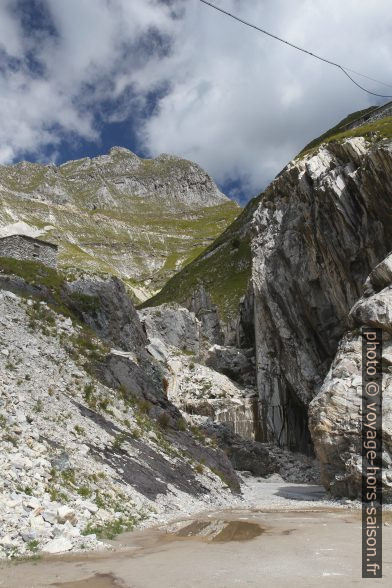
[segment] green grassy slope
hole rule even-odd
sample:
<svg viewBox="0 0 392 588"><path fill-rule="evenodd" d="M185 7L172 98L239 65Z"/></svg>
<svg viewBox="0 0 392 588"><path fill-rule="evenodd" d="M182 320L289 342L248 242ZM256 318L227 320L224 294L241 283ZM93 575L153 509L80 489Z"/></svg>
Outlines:
<svg viewBox="0 0 392 588"><path fill-rule="evenodd" d="M200 255L191 263L169 280L159 293L144 303L142 307L154 306L168 302L175 302L182 304L188 300L198 285L203 284L210 295L213 303L218 307L221 318L225 321L236 315L240 300L246 291L251 275L251 232L250 221L261 197L251 200L238 218Z"/></svg>
<svg viewBox="0 0 392 588"><path fill-rule="evenodd" d="M352 113L343 119L336 125L328 130L324 133L310 142L301 150L300 155L304 154L318 147L321 143L325 142L341 131L342 128L374 110L376 107L373 106L369 108Z"/></svg>

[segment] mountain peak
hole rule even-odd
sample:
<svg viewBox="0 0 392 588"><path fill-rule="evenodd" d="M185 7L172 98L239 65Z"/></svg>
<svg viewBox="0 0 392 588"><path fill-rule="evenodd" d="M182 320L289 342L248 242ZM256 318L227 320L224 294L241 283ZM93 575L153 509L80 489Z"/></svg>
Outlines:
<svg viewBox="0 0 392 588"><path fill-rule="evenodd" d="M162 154L153 159L144 159L123 147L115 146L106 154L95 157L69 161L59 166L28 163L0 167L0 179L1 209L0 230L18 229L23 232L27 225L31 231L42 233L44 238L55 241L60 245L59 263L111 273L132 281L132 287L137 287L139 299L142 289L147 297L158 289L169 277L203 250L240 212L238 205L222 194L210 176L198 165L170 154Z"/></svg>
<svg viewBox="0 0 392 588"><path fill-rule="evenodd" d="M109 154L110 156L121 155L126 155L132 157L134 157L140 159L136 154L127 148L120 146L114 146L110 149Z"/></svg>

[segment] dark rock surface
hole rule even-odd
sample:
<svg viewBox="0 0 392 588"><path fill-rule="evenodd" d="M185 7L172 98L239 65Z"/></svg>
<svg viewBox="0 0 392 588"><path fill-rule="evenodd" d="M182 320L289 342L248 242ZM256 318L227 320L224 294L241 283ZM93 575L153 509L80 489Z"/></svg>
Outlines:
<svg viewBox="0 0 392 588"><path fill-rule="evenodd" d="M267 189L254 216L253 269L258 386L263 412L265 438L292 449L311 452L311 442L307 427L307 405L320 388L336 351L340 339L347 328L349 311L360 296L363 283L369 273L386 255L392 247L392 141L370 143L360 137L322 146L316 152L291 163Z"/></svg>
<svg viewBox="0 0 392 588"><path fill-rule="evenodd" d="M98 278L100 277L87 275L72 282L67 282L65 286L66 297L68 305L82 316L84 322L94 330L104 339L111 342L115 346L126 351L136 351L145 346L146 338L139 320L137 312L122 282L118 278L112 277Z"/></svg>

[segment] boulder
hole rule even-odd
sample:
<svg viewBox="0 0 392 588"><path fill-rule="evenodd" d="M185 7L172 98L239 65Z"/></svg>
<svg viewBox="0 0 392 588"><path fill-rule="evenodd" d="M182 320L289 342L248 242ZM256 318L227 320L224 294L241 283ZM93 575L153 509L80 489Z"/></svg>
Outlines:
<svg viewBox="0 0 392 588"><path fill-rule="evenodd" d="M240 383L250 385L255 385L255 374L254 349L239 349L235 347L223 346L215 344L208 349L205 358L205 364L209 367L227 376L233 380Z"/></svg>
<svg viewBox="0 0 392 588"><path fill-rule="evenodd" d="M365 325L373 327L380 328L392 333L392 285L386 288L368 298L361 298L354 306L350 312L350 316L355 323L361 325Z"/></svg>
<svg viewBox="0 0 392 588"><path fill-rule="evenodd" d="M391 284L380 291L362 298L355 304L350 313L351 329L343 338L320 391L310 404L309 411L309 426L317 456L321 464L322 483L335 496L361 497L362 473L361 417L362 405L362 339L360 330L362 325L383 328L383 458L383 499L388 502L392 501L392 377L391 369L392 349L391 319L392 313L392 299ZM389 270L391 255L381 264L369 275L365 290L369 293L369 284L378 288L384 286L386 281L391 281Z"/></svg>
<svg viewBox="0 0 392 588"><path fill-rule="evenodd" d="M75 511L71 508L67 506L62 506L57 509L57 522L61 524L63 524L67 522L68 521L73 524L76 524L76 520L77 522Z"/></svg>
<svg viewBox="0 0 392 588"><path fill-rule="evenodd" d="M200 347L201 325L200 321L196 318L195 314L187 309L175 304L164 304L159 306L144 309L139 312L139 317L147 335L151 343L159 339L166 344L177 348L181 350L196 353Z"/></svg>
<svg viewBox="0 0 392 588"><path fill-rule="evenodd" d="M68 539L61 536L51 540L43 546L42 551L46 553L52 554L56 554L65 552L70 551L73 547L72 542Z"/></svg>

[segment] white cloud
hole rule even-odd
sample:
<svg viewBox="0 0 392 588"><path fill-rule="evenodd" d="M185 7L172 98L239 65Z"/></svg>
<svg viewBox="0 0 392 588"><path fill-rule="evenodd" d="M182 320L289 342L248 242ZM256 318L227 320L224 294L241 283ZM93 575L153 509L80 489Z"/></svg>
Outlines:
<svg viewBox="0 0 392 588"><path fill-rule="evenodd" d="M118 99L114 107L103 115L108 122L122 120L133 113L138 117L148 93L166 83L170 89L161 99L153 115L146 120L138 119L140 143L152 154L171 152L199 161L219 182L240 179L250 195L258 192L304 144L350 112L374 103L374 99L361 92L336 69L313 59L237 23L197 1L121 0L45 0L59 36L25 36L18 17L7 2L0 4L0 37L9 54L20 58L32 47L38 61L44 65L45 76L37 77L23 58L17 70L9 68L0 73L0 161L7 162L28 151L39 155L47 144L55 146L67 134L99 141L96 115L109 100ZM215 0L219 5L273 32L326 57L385 81L392 80L390 37L392 18L389 0L345 0L296 0ZM362 83L384 94L389 89L359 78ZM160 45L161 38L170 40L172 51L166 52ZM183 17L171 18L172 8L183 9ZM155 28L162 34L160 40L151 33Z"/></svg>
<svg viewBox="0 0 392 588"><path fill-rule="evenodd" d="M0 21L0 50L5 51L9 56L16 57L20 57L22 53L22 31L17 21L12 17L11 10L11 1L9 0L4 2L2 7L0 7L0 12L1 16Z"/></svg>
<svg viewBox="0 0 392 588"><path fill-rule="evenodd" d="M218 180L234 179L239 173L247 180L250 192L255 193L265 185L304 144L350 112L374 103L374 99L361 92L337 69L315 60L237 23L204 5L188 11L183 28L176 36L176 52L165 64L167 77L172 80L172 90L161 102L159 111L144 126L144 140L153 153L172 151L197 160L211 171ZM320 54L381 79L392 80L391 51L389 40L392 15L389 1L377 0L371 4L355 0L341 1L275 0L271 2L240 2L218 0L219 5L277 34ZM387 94L389 89L365 80L366 85Z"/></svg>
<svg viewBox="0 0 392 588"><path fill-rule="evenodd" d="M15 4L0 4L0 22L7 25L10 33L10 43L6 37L7 58L4 55L4 65L0 72L0 162L6 163L16 159L25 152L40 156L42 149L48 145L55 146L65 137L69 136L95 140L99 139L95 116L104 101L112 100L136 81L137 72L146 60L137 55L135 48L151 26L158 26L164 32L172 23L166 6L156 6L154 1L134 3L131 11L128 0L69 0L62 2L47 0L44 4L57 32L56 36L32 30L27 35L20 25L22 13L15 10ZM34 55L35 65L29 63L29 53ZM11 58L16 55L19 60L16 64ZM38 63L43 71L43 76L39 71ZM117 113L108 113L108 117Z"/></svg>

